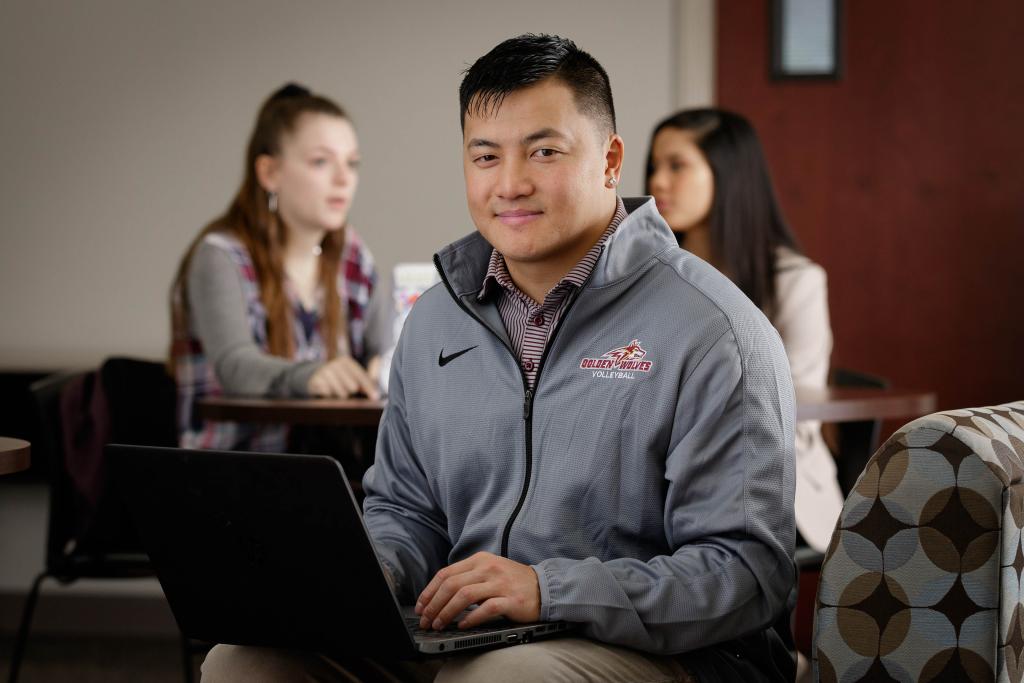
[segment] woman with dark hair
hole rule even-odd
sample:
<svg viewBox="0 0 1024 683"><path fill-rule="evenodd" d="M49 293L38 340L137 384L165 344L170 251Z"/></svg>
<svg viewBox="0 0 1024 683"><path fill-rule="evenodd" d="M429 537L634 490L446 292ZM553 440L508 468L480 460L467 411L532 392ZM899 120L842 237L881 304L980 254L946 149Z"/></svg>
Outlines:
<svg viewBox="0 0 1024 683"><path fill-rule="evenodd" d="M183 447L267 450L283 450L288 435L285 426L258 426L223 422L205 423L194 414L195 399L220 394L281 397L379 395L377 376L380 355L391 345L390 299L379 284L371 254L346 221L358 181L359 150L355 131L346 113L337 104L298 85L288 83L263 103L248 144L243 183L225 213L208 224L190 245L180 265L171 290L172 335L171 362L178 385L179 441Z"/></svg>
<svg viewBox="0 0 1024 683"><path fill-rule="evenodd" d="M832 344L824 270L802 254L779 209L758 137L746 118L721 109L704 108L680 111L658 124L653 133L646 168L646 192L655 198L659 210L684 248L715 266L726 275L767 315L782 337L796 386L825 387ZM832 456L822 438L818 421L804 421L796 424L796 526L807 545L822 551L826 548L843 503Z"/></svg>

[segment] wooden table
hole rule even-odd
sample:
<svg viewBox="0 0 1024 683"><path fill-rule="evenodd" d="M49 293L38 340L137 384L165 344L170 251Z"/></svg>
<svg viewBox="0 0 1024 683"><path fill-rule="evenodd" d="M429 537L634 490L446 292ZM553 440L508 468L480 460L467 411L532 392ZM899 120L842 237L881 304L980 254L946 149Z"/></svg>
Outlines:
<svg viewBox="0 0 1024 683"><path fill-rule="evenodd" d="M197 402L198 415L204 419L264 423L284 423L298 425L372 426L379 425L385 402L366 399L273 399L216 397L202 399ZM845 422L866 420L916 417L934 412L937 398L933 392L899 389L843 388L811 389L797 388L797 420L819 420L825 422Z"/></svg>
<svg viewBox="0 0 1024 683"><path fill-rule="evenodd" d="M936 408L936 396L934 392L893 388L889 389L841 387L832 387L821 389L798 387L796 393L798 420L819 420L823 422L847 422L878 419L915 418L934 412Z"/></svg>
<svg viewBox="0 0 1024 683"><path fill-rule="evenodd" d="M0 437L0 475L8 474L21 471L28 469L31 463L30 452L30 443L25 440L7 437Z"/></svg>
<svg viewBox="0 0 1024 683"><path fill-rule="evenodd" d="M224 420L255 423L284 423L294 425L375 426L379 425L385 401L355 398L347 399L273 399L216 397L202 399L196 402L197 414L204 420Z"/></svg>

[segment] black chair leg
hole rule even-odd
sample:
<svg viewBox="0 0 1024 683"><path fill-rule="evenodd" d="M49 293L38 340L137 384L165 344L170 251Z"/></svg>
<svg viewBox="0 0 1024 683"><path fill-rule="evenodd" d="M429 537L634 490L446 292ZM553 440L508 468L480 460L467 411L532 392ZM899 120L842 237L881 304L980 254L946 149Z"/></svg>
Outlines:
<svg viewBox="0 0 1024 683"><path fill-rule="evenodd" d="M193 683L194 679L193 674L193 653L189 638L183 634L181 636L181 649L183 672L185 683Z"/></svg>
<svg viewBox="0 0 1024 683"><path fill-rule="evenodd" d="M49 575L46 571L37 576L33 583L25 604L23 608L22 619L13 649L8 679L9 683L16 683L30 630L35 607L37 602L42 581Z"/></svg>

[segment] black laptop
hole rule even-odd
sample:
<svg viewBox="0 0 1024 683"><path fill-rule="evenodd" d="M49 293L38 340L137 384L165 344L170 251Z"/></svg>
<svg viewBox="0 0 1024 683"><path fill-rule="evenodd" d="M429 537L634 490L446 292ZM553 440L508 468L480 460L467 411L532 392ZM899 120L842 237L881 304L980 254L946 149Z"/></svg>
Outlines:
<svg viewBox="0 0 1024 683"><path fill-rule="evenodd" d="M420 630L411 606L401 607L384 574L341 465L330 457L110 445L106 450L116 486L133 518L180 629L189 637L209 642L301 649L342 656L382 656L408 659L424 654L449 654L469 649L522 643L570 630L566 622L518 624L507 621L489 623L478 629L460 630L454 626L439 632Z"/></svg>

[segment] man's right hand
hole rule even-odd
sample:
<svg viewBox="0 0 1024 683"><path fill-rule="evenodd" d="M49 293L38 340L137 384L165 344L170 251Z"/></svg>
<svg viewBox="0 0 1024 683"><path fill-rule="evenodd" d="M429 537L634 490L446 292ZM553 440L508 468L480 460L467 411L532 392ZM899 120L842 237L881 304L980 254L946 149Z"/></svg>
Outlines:
<svg viewBox="0 0 1024 683"><path fill-rule="evenodd" d="M341 356L325 363L311 376L308 385L309 394L313 396L346 398L359 393L365 394L368 398L376 400L380 398L380 391L377 383L361 365L350 356Z"/></svg>

